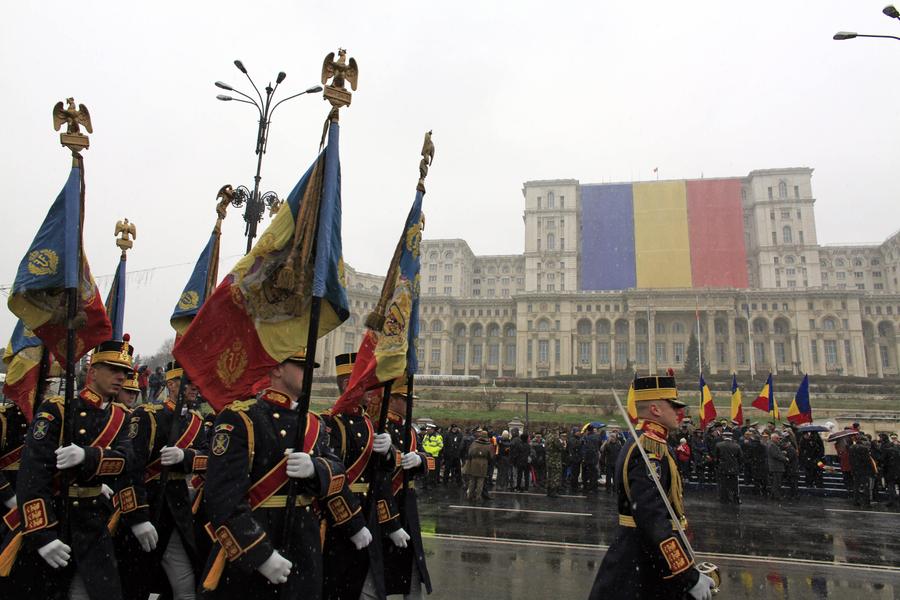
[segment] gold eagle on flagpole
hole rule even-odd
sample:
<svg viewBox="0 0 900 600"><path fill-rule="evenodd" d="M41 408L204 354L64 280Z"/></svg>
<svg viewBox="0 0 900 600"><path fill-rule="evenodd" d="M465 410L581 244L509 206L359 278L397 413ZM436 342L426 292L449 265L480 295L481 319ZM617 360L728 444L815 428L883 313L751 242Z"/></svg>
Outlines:
<svg viewBox="0 0 900 600"><path fill-rule="evenodd" d="M74 98L71 97L66 100L67 105L64 107L63 102L59 101L55 106L53 110L54 130L58 131L64 123L67 127L66 134L80 134L80 126L84 126L88 133L92 133L92 127L90 114L87 108L84 104L79 104L76 109Z"/></svg>
<svg viewBox="0 0 900 600"><path fill-rule="evenodd" d="M136 225L128 220L126 217L116 223L114 235L117 237L116 244L122 251L123 254L129 249L133 248L133 239L136 239Z"/></svg>
<svg viewBox="0 0 900 600"><path fill-rule="evenodd" d="M336 88L345 89L344 85L345 81L350 83L351 88L354 92L357 88L358 76L359 71L355 58L351 57L348 64L345 49L340 48L338 52L338 60L334 61L336 53L332 52L327 55L323 63L321 78L321 82L324 86L330 78L334 78L331 85Z"/></svg>

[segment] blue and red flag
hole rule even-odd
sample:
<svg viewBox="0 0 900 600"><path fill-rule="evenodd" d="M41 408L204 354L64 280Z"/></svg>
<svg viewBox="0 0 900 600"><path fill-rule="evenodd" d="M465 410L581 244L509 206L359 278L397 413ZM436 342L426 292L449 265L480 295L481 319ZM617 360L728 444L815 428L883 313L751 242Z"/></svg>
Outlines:
<svg viewBox="0 0 900 600"><path fill-rule="evenodd" d="M221 217L217 222L211 235L199 258L170 318L170 323L178 335L183 335L192 321L216 286L217 281L221 232Z"/></svg>
<svg viewBox="0 0 900 600"><path fill-rule="evenodd" d="M40 339L25 327L23 321L19 319L4 353L3 360L7 367L6 377L3 387L3 395L13 401L19 408L25 416L27 421L31 422L36 401L36 394L40 373L40 365L43 357L44 349Z"/></svg>
<svg viewBox="0 0 900 600"><path fill-rule="evenodd" d="M713 396L701 373L699 381L701 401L699 414L701 419L701 428L705 428L709 424L715 421L717 414L713 400Z"/></svg>
<svg viewBox="0 0 900 600"><path fill-rule="evenodd" d="M105 304L105 309L111 323L112 331L112 339L119 340L123 340L124 324L124 314L126 290L126 261L125 254L123 253L117 266L113 281L107 296Z"/></svg>
<svg viewBox="0 0 900 600"><path fill-rule="evenodd" d="M805 375L801 383L789 408L787 419L795 424L811 423L813 421L809 395L809 384L808 375Z"/></svg>
<svg viewBox="0 0 900 600"><path fill-rule="evenodd" d="M289 195L285 203L249 253L239 261L202 306L190 326L176 343L173 354L216 411L233 401L250 397L257 382L267 375L269 370L305 347L310 323L312 297L322 299L318 336L325 336L350 316L344 280L341 235L341 204L338 123L332 122L329 128L328 144Z"/></svg>
<svg viewBox="0 0 900 600"><path fill-rule="evenodd" d="M744 420L742 406L742 394L736 379L736 374L733 373L731 392L731 421L739 426L743 425Z"/></svg>
<svg viewBox="0 0 900 600"><path fill-rule="evenodd" d="M76 310L75 326L77 330L75 356L76 361L99 343L111 338L111 325L82 248L81 239L81 225L84 205L82 170L79 161L72 169L64 187L50 208L28 251L21 261L8 302L9 310L23 321L25 327L37 336L61 364L66 364L66 341L67 323L66 288L78 288L78 306Z"/></svg>
<svg viewBox="0 0 900 600"><path fill-rule="evenodd" d="M422 207L424 192L419 189L408 215L384 283L379 303L367 320L367 330L359 349L347 387L332 409L335 414L354 411L358 405L358 399L365 391L408 374L415 374L418 369L416 347L418 333L420 254L420 244L424 227L424 217Z"/></svg>
<svg viewBox="0 0 900 600"><path fill-rule="evenodd" d="M780 416L777 404L775 400L772 374L770 373L765 384L757 398L753 401L752 405L760 410L769 413L775 419L779 419Z"/></svg>

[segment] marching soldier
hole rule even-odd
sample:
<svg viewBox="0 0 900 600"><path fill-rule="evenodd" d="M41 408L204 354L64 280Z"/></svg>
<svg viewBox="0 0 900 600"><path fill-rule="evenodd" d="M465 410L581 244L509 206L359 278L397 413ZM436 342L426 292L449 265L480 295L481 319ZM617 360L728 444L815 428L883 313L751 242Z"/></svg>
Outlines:
<svg viewBox="0 0 900 600"><path fill-rule="evenodd" d="M406 376L394 381L390 399L387 428L391 436L395 454L395 465L390 478L381 487L378 497L387 500L387 514L379 513L379 523L385 536L383 540L386 594L403 594L409 598L423 598L422 586L430 594L432 589L422 543L414 481L408 481L404 492L404 472L409 472L408 479L425 477L429 472L434 470L434 459L426 453L418 451L415 432L411 429L410 452L403 455L398 449L402 447L407 399L406 388ZM370 415L377 414L381 404L370 402L368 410Z"/></svg>
<svg viewBox="0 0 900 600"><path fill-rule="evenodd" d="M321 416L329 434L329 445L344 465L347 484L361 505L371 533L376 536L378 531L377 511L387 512L386 500L381 499L374 508L370 503L375 502L371 487L375 468L386 477L392 472L391 438L389 433L376 434L372 420L366 413L366 395L352 400L353 406L336 406ZM324 548L324 599L357 600L361 598L385 598L381 544L370 544L365 548L358 548L340 528L329 528L326 533ZM338 389L343 393L347 385L356 357L356 352L335 356ZM368 393L381 394L380 389Z"/></svg>
<svg viewBox="0 0 900 600"><path fill-rule="evenodd" d="M678 410L686 406L678 400L674 376L637 377L632 385L642 434L638 440L629 440L619 453L616 466L619 519L618 532L601 565L590 594L591 600L606 598L633 599L688 597L709 600L714 581L694 568L694 560L683 544L662 498L636 445L642 444L676 514L685 523L681 478L667 445L668 432L678 427Z"/></svg>
<svg viewBox="0 0 900 600"><path fill-rule="evenodd" d="M66 412L63 398L55 397L43 402L38 409L26 441L16 490L23 526L25 549L34 550L52 569L61 569L73 563L74 569L63 571L64 587L71 599L120 600L122 596L117 562L107 524L113 509L111 494L133 459L125 412L113 403L132 367L133 349L127 341L108 341L99 345L92 354L86 387L76 395ZM60 448L64 423L68 418L74 422L72 443ZM62 473L69 486L60 493L53 480ZM61 528L59 518L66 511L70 520ZM67 512L63 503L70 505Z"/></svg>
<svg viewBox="0 0 900 600"><path fill-rule="evenodd" d="M270 384L257 399L233 402L219 414L214 427L206 486L206 505L211 521L208 527L217 539L207 565L202 584L212 598L245 599L251 590L254 599L278 599L283 586L287 586L287 597L316 600L322 597L323 569L320 535L322 512L330 526L343 529L355 547L362 548L372 540L355 499L347 487L343 465L328 447L323 425L317 416L308 412L304 447L296 450L290 447L298 426L297 402L303 381L303 368L306 361L305 349L269 371ZM290 537L290 554L281 555L287 541L281 538L289 478L299 479L299 490Z"/></svg>
<svg viewBox="0 0 900 600"><path fill-rule="evenodd" d="M150 553L150 557L130 563L126 586L134 591L136 598L146 598L150 592L164 592L166 579L175 600L192 600L195 596L195 573L200 563L194 534L192 504L187 480L194 474L205 473L207 464L206 440L202 431L203 417L193 408L197 398L197 388L188 383L184 394L186 405L179 416L175 414L176 402L182 382L183 371L178 363L173 360L166 367L167 400L162 404L142 404L134 410L129 422L128 436L131 440L135 457L134 466L130 471L131 484L120 491L119 500L122 517L144 552ZM161 472L164 466L170 469L164 491L161 486ZM175 446L168 446L173 426L177 429ZM158 522L150 521L159 514Z"/></svg>

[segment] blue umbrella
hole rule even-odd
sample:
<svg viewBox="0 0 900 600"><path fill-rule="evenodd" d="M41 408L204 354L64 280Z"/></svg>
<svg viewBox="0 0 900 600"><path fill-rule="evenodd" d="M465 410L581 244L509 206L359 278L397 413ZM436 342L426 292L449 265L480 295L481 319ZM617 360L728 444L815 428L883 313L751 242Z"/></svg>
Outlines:
<svg viewBox="0 0 900 600"><path fill-rule="evenodd" d="M602 422L598 421L594 421L587 423L583 426L581 431L584 432L586 431L588 426L593 426L595 430L596 429L600 429L606 427L606 424Z"/></svg>
<svg viewBox="0 0 900 600"><path fill-rule="evenodd" d="M806 424L798 427L797 431L802 433L809 432L829 432L830 430L826 427L820 425Z"/></svg>

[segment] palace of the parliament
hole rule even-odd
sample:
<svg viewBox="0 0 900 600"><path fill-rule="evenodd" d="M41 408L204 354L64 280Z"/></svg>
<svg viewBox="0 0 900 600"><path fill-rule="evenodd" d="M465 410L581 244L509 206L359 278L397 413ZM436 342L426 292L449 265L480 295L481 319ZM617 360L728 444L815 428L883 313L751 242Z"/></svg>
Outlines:
<svg viewBox="0 0 900 600"><path fill-rule="evenodd" d="M691 331L700 331L701 352L710 372L800 373L875 377L898 376L900 311L900 231L878 245L821 246L817 236L810 168L759 169L740 177L585 185L576 180L528 181L523 186L525 237L523 254L476 256L463 239L423 240L422 247L419 372L434 375L478 375L486 379L498 377L536 377L682 368ZM356 350L362 338L364 318L378 300L383 278L346 269L352 315L349 321L325 338L320 348L324 374L334 373L333 355Z"/></svg>

